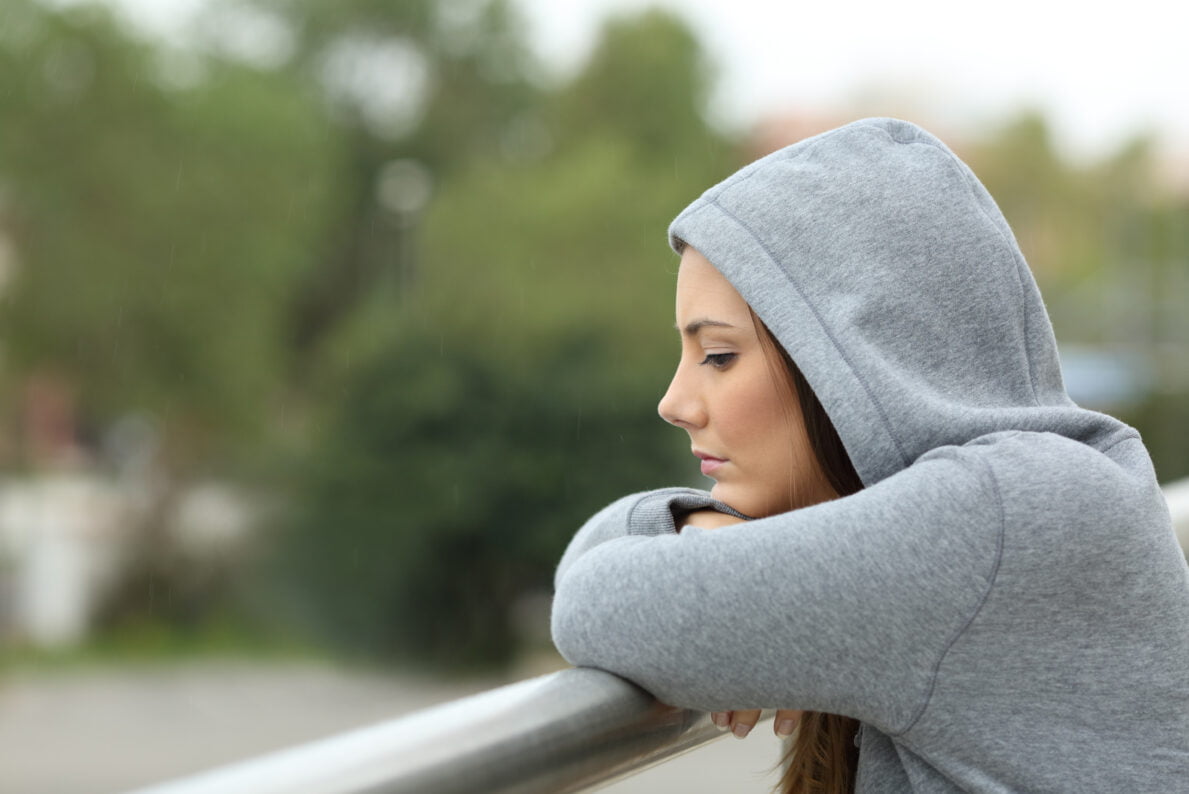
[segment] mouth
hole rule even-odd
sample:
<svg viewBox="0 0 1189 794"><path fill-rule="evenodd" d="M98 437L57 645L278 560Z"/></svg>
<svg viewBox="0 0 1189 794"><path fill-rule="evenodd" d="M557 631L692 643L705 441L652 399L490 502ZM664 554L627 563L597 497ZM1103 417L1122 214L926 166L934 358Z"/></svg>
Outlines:
<svg viewBox="0 0 1189 794"><path fill-rule="evenodd" d="M718 458L697 450L692 453L701 460L701 464L700 468L703 475L711 476L714 471L727 462L727 459Z"/></svg>

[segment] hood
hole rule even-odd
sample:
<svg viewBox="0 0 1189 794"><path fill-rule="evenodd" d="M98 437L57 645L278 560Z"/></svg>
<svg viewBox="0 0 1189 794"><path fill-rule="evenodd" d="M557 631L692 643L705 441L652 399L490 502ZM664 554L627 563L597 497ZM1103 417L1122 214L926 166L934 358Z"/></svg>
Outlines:
<svg viewBox="0 0 1189 794"><path fill-rule="evenodd" d="M903 469L933 448L962 444L998 430L1053 432L1102 449L1133 431L1113 418L1076 406L1064 390L1053 331L1038 290L1006 220L972 171L935 137L906 121L870 118L810 138L761 158L704 193L671 223L668 239L676 251L683 241L700 251L738 290L800 368L830 416L864 483L870 485Z"/></svg>

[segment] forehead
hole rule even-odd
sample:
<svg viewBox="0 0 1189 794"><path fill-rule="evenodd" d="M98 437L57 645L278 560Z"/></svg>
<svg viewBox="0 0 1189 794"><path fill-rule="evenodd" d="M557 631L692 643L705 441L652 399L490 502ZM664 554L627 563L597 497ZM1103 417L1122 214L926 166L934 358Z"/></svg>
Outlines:
<svg viewBox="0 0 1189 794"><path fill-rule="evenodd" d="M676 312L679 323L695 319L708 319L719 320L743 327L750 326L750 310L746 302L725 277L721 275L701 253L687 245L684 251L678 273L676 297Z"/></svg>

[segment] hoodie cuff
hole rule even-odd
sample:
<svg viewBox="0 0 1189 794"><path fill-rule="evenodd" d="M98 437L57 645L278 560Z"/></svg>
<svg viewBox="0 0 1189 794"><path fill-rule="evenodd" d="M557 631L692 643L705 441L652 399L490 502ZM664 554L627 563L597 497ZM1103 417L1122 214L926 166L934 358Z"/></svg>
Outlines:
<svg viewBox="0 0 1189 794"><path fill-rule="evenodd" d="M627 524L627 535L652 536L666 534L675 534L679 531L677 525L677 518L695 510L711 509L746 520L751 518L714 499L707 492L690 488L668 488L646 494L638 500L629 514Z"/></svg>

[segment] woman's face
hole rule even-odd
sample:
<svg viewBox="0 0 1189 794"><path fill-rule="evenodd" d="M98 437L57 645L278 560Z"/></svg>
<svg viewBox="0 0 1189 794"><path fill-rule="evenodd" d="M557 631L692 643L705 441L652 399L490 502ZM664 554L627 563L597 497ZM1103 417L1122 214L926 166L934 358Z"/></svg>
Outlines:
<svg viewBox="0 0 1189 794"><path fill-rule="evenodd" d="M760 340L749 306L731 285L699 252L687 246L681 259L676 292L676 318L683 351L675 375L657 410L664 420L689 432L693 454L702 459L701 471L715 481L711 495L748 516L763 517L814 504L835 497L811 449L790 378L779 356Z"/></svg>

